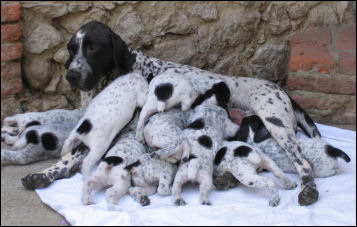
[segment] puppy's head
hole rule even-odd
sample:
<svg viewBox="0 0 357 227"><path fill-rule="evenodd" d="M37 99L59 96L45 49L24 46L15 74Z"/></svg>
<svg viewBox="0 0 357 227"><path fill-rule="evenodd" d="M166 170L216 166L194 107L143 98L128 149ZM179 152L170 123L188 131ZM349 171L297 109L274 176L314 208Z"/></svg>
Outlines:
<svg viewBox="0 0 357 227"><path fill-rule="evenodd" d="M70 55L65 65L67 70L66 78L73 89L77 88L81 90L88 91L94 88L102 76L116 68L120 71L131 71L131 67L135 60L135 56L129 52L127 45L122 41L120 37L113 32L108 26L100 22L92 21L82 26L72 37L67 46Z"/></svg>

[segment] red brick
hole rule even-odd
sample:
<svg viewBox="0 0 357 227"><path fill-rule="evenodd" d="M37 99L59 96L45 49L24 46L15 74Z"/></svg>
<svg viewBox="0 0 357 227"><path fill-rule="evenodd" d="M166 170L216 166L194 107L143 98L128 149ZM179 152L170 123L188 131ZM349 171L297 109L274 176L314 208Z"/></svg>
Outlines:
<svg viewBox="0 0 357 227"><path fill-rule="evenodd" d="M331 73L334 69L335 62L334 61L334 57L330 54L328 50L328 46L332 44L332 36L331 32L327 29L314 29L308 31L296 34L291 37L291 56L289 66L291 71L295 72L300 71L309 71L315 68L320 72Z"/></svg>
<svg viewBox="0 0 357 227"><path fill-rule="evenodd" d="M294 45L291 45L291 55L289 65L291 71L295 72L300 71L304 72L309 71L315 68L320 72L327 73L331 73L334 69L334 64L335 64L333 56L328 52L327 47L322 46L318 46L307 44L298 44Z"/></svg>
<svg viewBox="0 0 357 227"><path fill-rule="evenodd" d="M342 74L355 75L356 75L356 53L354 52L345 52L343 51L339 53L338 72Z"/></svg>
<svg viewBox="0 0 357 227"><path fill-rule="evenodd" d="M22 80L20 79L16 79L18 80L10 80L2 81L1 84L1 96L2 98L7 96L19 93L22 89Z"/></svg>
<svg viewBox="0 0 357 227"><path fill-rule="evenodd" d="M348 26L341 28L337 35L337 41L336 43L337 49L341 51L346 50L356 50L356 25L350 25L352 26Z"/></svg>
<svg viewBox="0 0 357 227"><path fill-rule="evenodd" d="M1 6L1 22L6 22L17 21L19 20L21 16L21 12L20 7L21 7L20 3L14 3L16 4L12 4Z"/></svg>
<svg viewBox="0 0 357 227"><path fill-rule="evenodd" d="M17 24L1 25L1 42L6 41L12 41L19 40L22 34L22 25L19 23L15 23Z"/></svg>
<svg viewBox="0 0 357 227"><path fill-rule="evenodd" d="M330 31L326 29L313 29L308 31L296 34L291 38L291 45L301 44L305 44L323 46L330 45L332 42L332 36Z"/></svg>
<svg viewBox="0 0 357 227"><path fill-rule="evenodd" d="M9 80L14 79L21 79L21 66L20 62L7 62L1 64L1 81Z"/></svg>
<svg viewBox="0 0 357 227"><path fill-rule="evenodd" d="M21 42L17 42L19 43L1 44L1 61L5 61L14 60L21 58L23 50L23 46Z"/></svg>
<svg viewBox="0 0 357 227"><path fill-rule="evenodd" d="M289 76L288 78L287 85L287 89L292 90L298 90L317 91L326 93L343 94L356 94L356 81L348 79L340 79L318 78L311 78L299 76Z"/></svg>
<svg viewBox="0 0 357 227"><path fill-rule="evenodd" d="M5 97L6 96L15 94L21 91L23 84L22 86L21 68L21 64L18 62L7 62L1 64L1 97Z"/></svg>

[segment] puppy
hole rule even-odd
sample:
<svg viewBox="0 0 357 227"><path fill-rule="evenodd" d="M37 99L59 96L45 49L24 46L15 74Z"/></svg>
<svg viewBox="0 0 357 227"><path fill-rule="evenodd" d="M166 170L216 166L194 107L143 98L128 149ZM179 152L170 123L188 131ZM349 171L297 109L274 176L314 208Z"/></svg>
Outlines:
<svg viewBox="0 0 357 227"><path fill-rule="evenodd" d="M71 131L77 123L79 119L79 116L78 119L74 118L72 120L74 121L66 121L60 124L56 123L52 124L42 125L38 123L27 127L17 136L18 138L14 144L11 150L1 149L1 166L5 165L14 164L26 164L42 160L53 158L59 158L61 154L62 147L66 139Z"/></svg>
<svg viewBox="0 0 357 227"><path fill-rule="evenodd" d="M21 114L17 114L13 116L8 117L4 119L4 125L1 129L1 140L7 144L12 145L19 139L19 135L27 128L34 125L43 125L44 129L50 132L49 128L52 123L57 125L51 129L59 129L54 133L57 135L61 134L62 132L60 125L64 123L67 124L76 124L81 117L83 116L84 112L78 109L74 110L56 109L43 112L30 112ZM66 128L68 127L64 126Z"/></svg>
<svg viewBox="0 0 357 227"><path fill-rule="evenodd" d="M87 193L88 195L88 181L90 176L90 172L94 165L98 162L105 152L114 138L130 120L134 112L137 107L142 107L145 103L148 86L147 81L141 76L134 72L121 77L114 81L95 97L89 105L84 115L75 128L74 128L65 142L62 151L62 156L71 151L75 142L79 141L83 143L88 147L89 151L88 155L84 158L81 171L84 177L84 181L82 191L82 200L83 204L88 204Z"/></svg>
<svg viewBox="0 0 357 227"><path fill-rule="evenodd" d="M170 195L171 191L170 187L171 185L177 169L177 166L166 161L165 160L154 157L150 154L144 154L135 162L125 167L125 171L126 170L130 171L132 180L132 187L129 188L129 194L138 202L143 206L150 205L150 200L147 195L153 195L157 191L159 195L164 196Z"/></svg>
<svg viewBox="0 0 357 227"><path fill-rule="evenodd" d="M230 172L235 177L243 184L249 187L260 188L265 188L269 194L269 206L277 206L280 200L276 185L275 185L274 181L267 177L258 175L256 170L260 167L267 169L275 175L283 185L285 189L291 189L296 188L297 184L288 179L272 160L259 149L242 142L236 141L229 142L224 140L217 152L214 160L215 174L222 174L226 172Z"/></svg>
<svg viewBox="0 0 357 227"><path fill-rule="evenodd" d="M183 154L184 152L189 150L187 141L183 135L183 131L186 126L187 117L185 112L184 112L179 109L173 109L166 112L156 114L151 117L150 118L144 129L144 134L145 140L149 147L156 149L155 153L166 160L172 163L176 163L181 160L182 156L188 157L189 154Z"/></svg>
<svg viewBox="0 0 357 227"><path fill-rule="evenodd" d="M193 86L189 79L186 78L181 75L171 71L168 71L154 78L150 81L148 95L145 105L144 105L140 114L136 137L136 140L143 141L144 137L143 132L145 123L149 117L153 114L157 112L162 112L171 108L178 105L181 105L181 110L186 111L190 108L192 104L198 95L198 92L194 90Z"/></svg>
<svg viewBox="0 0 357 227"><path fill-rule="evenodd" d="M189 154L189 158L181 162L173 183L172 192L174 205L185 205L186 203L181 196L181 188L184 183L188 181L198 182L200 185L200 202L204 205L210 205L209 196L212 186L213 164L215 153L223 139L234 135L238 129L238 126L229 119L227 113L223 108L204 102L192 111L188 120L189 126L184 130L184 134L189 144L190 149Z"/></svg>
<svg viewBox="0 0 357 227"><path fill-rule="evenodd" d="M286 154L270 135L270 134L259 117L254 114L243 119L239 132L237 134L237 139L245 142L259 148L275 162L284 172L293 173L297 173L297 170ZM299 145L301 148L301 153L305 159L309 162L312 167L313 173L315 177L326 177L334 175L338 173L338 163L337 158L339 157L347 162L351 162L349 156L341 150L330 145L321 138L316 137L314 138L304 138L300 136L298 139Z"/></svg>
<svg viewBox="0 0 357 227"><path fill-rule="evenodd" d="M90 178L88 182L88 187L86 193L83 195L85 204L91 204L93 203L91 195L93 191L99 190L105 187L109 187L106 191L107 206L109 210L119 210L116 204L119 199L128 192L130 185L131 177L129 171L123 168L134 162L142 155L146 153L146 149L144 145L135 140L136 127L139 114L137 113L131 121L120 133L115 144L106 154L104 159L100 163L96 171Z"/></svg>
<svg viewBox="0 0 357 227"><path fill-rule="evenodd" d="M140 141L144 141L143 129L144 131L144 126L148 118L153 114L157 112L162 112L176 106L181 106L181 111L186 111L192 107L193 108L212 96L212 95L216 95L218 105L222 105L226 110L228 101L229 103L230 92L228 86L221 80L217 80L213 79L209 80L204 80L204 78L198 79L201 77L193 78L185 76L181 73L177 73L176 70L171 69L155 77L150 81L148 95L146 102L142 109L140 116L137 130L136 139ZM203 84L202 81L206 81Z"/></svg>

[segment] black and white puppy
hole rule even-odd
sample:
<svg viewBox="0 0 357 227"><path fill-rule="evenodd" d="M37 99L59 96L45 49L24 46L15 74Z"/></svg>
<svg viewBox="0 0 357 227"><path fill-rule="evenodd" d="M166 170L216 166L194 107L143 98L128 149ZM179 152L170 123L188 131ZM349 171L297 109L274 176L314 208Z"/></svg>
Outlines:
<svg viewBox="0 0 357 227"><path fill-rule="evenodd" d="M181 196L181 191L182 185L188 181L198 182L200 186L200 202L204 205L210 205L209 197L212 187L213 169L214 171L213 164L215 154L224 138L232 137L237 131L239 127L229 119L227 112L223 108L206 102L196 107L190 114L188 121L189 125L184 131L184 135L188 142L189 146L189 158L180 163L180 165L175 177L172 189L172 199L175 205L185 205L186 203Z"/></svg>
<svg viewBox="0 0 357 227"><path fill-rule="evenodd" d="M243 141L260 149L274 161L284 172L293 173L297 173L296 168L282 149L270 135L270 134L259 117L255 115L244 117L236 139ZM298 137L299 144L301 148L301 153L311 165L315 177L328 177L337 174L339 171L337 158L339 157L343 159L348 163L350 160L349 156L341 150L330 145L321 138L314 138Z"/></svg>
<svg viewBox="0 0 357 227"><path fill-rule="evenodd" d="M187 141L184 136L183 131L186 126L187 122L187 114L179 109L175 108L165 112L156 114L151 116L144 129L144 137L147 144L151 150L155 149L155 154L164 159L172 163L176 163L182 159L182 156L186 157L190 154L184 153L184 151L189 151L188 145Z"/></svg>
<svg viewBox="0 0 357 227"><path fill-rule="evenodd" d="M145 102L147 93L148 85L147 81L140 75L136 73L130 73L119 78L114 81L95 97L89 105L84 115L80 120L76 127L74 128L65 142L62 149L62 154L71 153L75 145L79 141L87 146L89 150L89 154L83 160L81 172L84 178L82 197L83 204L87 204L89 200L85 198L88 193L90 171L105 153L114 138L132 118L136 108L143 106Z"/></svg>
<svg viewBox="0 0 357 227"><path fill-rule="evenodd" d="M99 22L92 21L82 26L73 36L68 46L70 57L66 65L71 73L67 73L67 78L72 86L80 88L86 96L82 95L83 99L82 105L86 106L85 100L89 100L109 81L118 74L105 74L112 71L130 71L139 70L144 78L151 79L163 73L169 69L195 81L199 84L205 84L213 80L221 80L227 84L231 94L231 107L236 107L259 116L272 136L294 164L301 179L301 190L298 201L302 205L308 205L313 203L319 198L311 167L307 161L300 154L301 149L296 137L295 130L297 126L302 127L310 137L320 137L320 134L310 117L277 85L269 81L253 78L227 76L213 73L193 67L149 57L139 51L130 48L107 26ZM28 176L25 180L36 187L36 184L42 185L36 174ZM71 159L69 156L62 159ZM42 171L43 175L46 176L46 172Z"/></svg>
<svg viewBox="0 0 357 227"><path fill-rule="evenodd" d="M42 160L53 158L59 158L61 155L61 151L64 141L83 114L83 111L79 110L69 111L71 110L62 110L53 110L45 112L41 114L34 112L23 114L18 114L12 117L6 118L6 123L10 125L13 124L17 125L17 130L22 132L18 134L8 134L4 135L4 139L7 144L13 144L12 150L4 149L1 150L1 166L13 164L26 164ZM9 131L15 129L15 127L8 127ZM42 118L45 114L47 118Z"/></svg>
<svg viewBox="0 0 357 227"><path fill-rule="evenodd" d="M259 168L263 168L268 170L273 173L282 184L285 189L293 189L298 185L285 176L282 170L276 165L272 159L271 159L258 148L251 146L246 143L238 141L223 141L216 154L214 162L215 169L214 173L220 175L226 172L230 173L243 184L246 186L256 188L265 188L269 194L269 205L273 207L279 205L280 199L277 187L273 180L268 177L258 175L257 170Z"/></svg>
<svg viewBox="0 0 357 227"><path fill-rule="evenodd" d="M99 190L105 187L110 187L106 189L106 194L107 206L109 210L117 210L121 209L116 204L120 198L129 192L129 188L131 185L131 179L130 172L125 167L135 162L142 155L146 153L146 149L144 145L135 140L136 127L139 114L137 113L131 121L120 133L115 144L106 154L104 159L99 164L97 169L91 177L90 177L87 190L83 196L84 200L83 202L87 205L93 203L91 195L93 191Z"/></svg>

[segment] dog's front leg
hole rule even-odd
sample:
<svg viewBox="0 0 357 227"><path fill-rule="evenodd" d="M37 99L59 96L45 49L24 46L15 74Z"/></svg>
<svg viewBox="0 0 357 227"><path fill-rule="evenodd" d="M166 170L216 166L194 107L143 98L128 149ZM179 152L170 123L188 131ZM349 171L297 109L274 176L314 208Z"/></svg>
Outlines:
<svg viewBox="0 0 357 227"><path fill-rule="evenodd" d="M54 181L58 179L67 178L71 176L71 174L76 172L81 164L83 160L86 156L88 152L88 148L84 144L80 144L70 152L61 157L61 159L50 167L38 173L29 174L25 177L21 179L23 186L27 189L31 190L39 188L44 188L50 185Z"/></svg>

